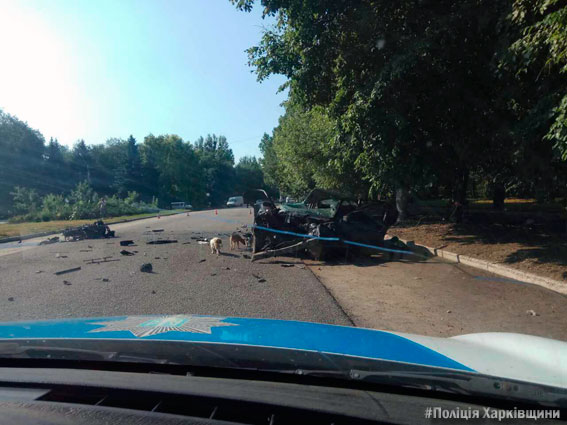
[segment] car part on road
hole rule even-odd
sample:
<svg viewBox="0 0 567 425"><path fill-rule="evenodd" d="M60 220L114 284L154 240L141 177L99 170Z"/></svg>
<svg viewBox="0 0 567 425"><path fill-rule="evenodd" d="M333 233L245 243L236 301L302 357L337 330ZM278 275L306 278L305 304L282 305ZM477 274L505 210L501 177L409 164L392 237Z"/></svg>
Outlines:
<svg viewBox="0 0 567 425"><path fill-rule="evenodd" d="M153 245L164 244L176 243L179 241L175 240L156 240L154 241L149 241L145 243L148 244Z"/></svg>
<svg viewBox="0 0 567 425"><path fill-rule="evenodd" d="M120 246L126 246L133 245L134 243L134 241L132 240L124 240L120 241Z"/></svg>
<svg viewBox="0 0 567 425"><path fill-rule="evenodd" d="M395 207L385 202L364 202L335 192L318 189L312 190L303 202L276 205L264 190L259 189L249 191L244 194L245 202L253 203L257 199L264 199L261 203L254 203L253 260L273 256L299 254L308 251L315 259L321 259L329 253L338 251L363 252L369 247L382 247L388 243L383 240L387 230L397 220L397 211Z"/></svg>
<svg viewBox="0 0 567 425"><path fill-rule="evenodd" d="M140 268L140 270L141 272L150 273L153 271L153 267L151 263L144 263Z"/></svg>
<svg viewBox="0 0 567 425"><path fill-rule="evenodd" d="M105 224L102 220L99 220L90 225L85 225L73 228L70 228L63 231L63 235L66 241L74 241L88 239L98 239L115 237L115 232L110 230L109 226Z"/></svg>
<svg viewBox="0 0 567 425"><path fill-rule="evenodd" d="M40 242L39 245L44 245L51 244L59 242L59 239L61 239L57 236L46 239ZM21 243L21 240L20 241Z"/></svg>
<svg viewBox="0 0 567 425"><path fill-rule="evenodd" d="M81 268L80 266L78 267L76 267L59 271L58 271L53 274L57 275L60 275L69 273L74 272L82 269Z"/></svg>
<svg viewBox="0 0 567 425"><path fill-rule="evenodd" d="M92 259L84 260L83 261L88 264L98 264L108 262L116 261L120 261L120 259L112 259L112 256L106 256L108 257L96 258Z"/></svg>
<svg viewBox="0 0 567 425"><path fill-rule="evenodd" d="M131 256L135 255L135 253L125 250L121 250L120 253L122 255L127 256Z"/></svg>

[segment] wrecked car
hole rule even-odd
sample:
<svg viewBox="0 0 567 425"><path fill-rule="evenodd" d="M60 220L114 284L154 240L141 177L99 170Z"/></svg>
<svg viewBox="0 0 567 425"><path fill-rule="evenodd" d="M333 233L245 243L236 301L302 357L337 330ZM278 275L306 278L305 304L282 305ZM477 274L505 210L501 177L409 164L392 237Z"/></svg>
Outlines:
<svg viewBox="0 0 567 425"><path fill-rule="evenodd" d="M110 238L115 236L115 232L110 230L109 226L105 224L102 220L97 220L93 224L78 226L80 227L69 228L63 231L63 235L66 241L74 241L88 239L95 239Z"/></svg>
<svg viewBox="0 0 567 425"><path fill-rule="evenodd" d="M375 246L385 246L384 238L388 229L397 220L397 210L387 202L362 202L336 192L318 189L312 190L303 202L276 204L263 189L250 190L244 194L245 203L254 204L254 222L252 243L253 253L253 260L273 256L296 255L307 250L315 259L321 259L329 254L348 250L352 253L364 250L366 245ZM253 203L260 198L264 201Z"/></svg>

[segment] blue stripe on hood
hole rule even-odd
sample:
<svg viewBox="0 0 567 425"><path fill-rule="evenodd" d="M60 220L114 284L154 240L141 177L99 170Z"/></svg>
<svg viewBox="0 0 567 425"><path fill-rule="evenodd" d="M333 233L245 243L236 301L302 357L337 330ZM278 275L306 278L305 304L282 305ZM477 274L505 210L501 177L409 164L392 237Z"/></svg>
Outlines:
<svg viewBox="0 0 567 425"><path fill-rule="evenodd" d="M135 336L129 331L102 331L102 322L123 320L127 317L109 317L96 319L78 319L32 322L0 323L0 339L29 338L37 339L64 338L153 340L185 341L217 343L239 344L316 351L438 367L467 371L474 370L438 352L404 337L389 332L360 328L284 320L231 318L221 319L223 322L238 325L213 327L210 333L201 333L170 331L141 338ZM140 316L141 320L154 320L156 316Z"/></svg>

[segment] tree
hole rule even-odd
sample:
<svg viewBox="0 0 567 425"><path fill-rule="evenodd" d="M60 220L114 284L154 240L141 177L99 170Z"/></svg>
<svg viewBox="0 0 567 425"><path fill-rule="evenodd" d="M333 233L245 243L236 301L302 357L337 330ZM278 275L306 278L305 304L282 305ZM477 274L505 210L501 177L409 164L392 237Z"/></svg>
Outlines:
<svg viewBox="0 0 567 425"><path fill-rule="evenodd" d="M390 193L396 188L405 194L410 188L416 190L442 181L451 185L451 194L456 201L463 202L466 195L470 170L478 167L486 155L501 140L492 138L490 130L496 125L491 119L494 107L492 90L497 86L490 64L495 52L494 40L501 29L500 22L504 17L505 3L486 0L398 2L354 0L346 2L328 1L295 1L263 0L264 15L276 15L277 25L264 33L259 45L248 50L250 64L254 66L260 81L271 74L282 74L288 78L291 99L308 110L318 105L324 108L336 123L338 134L334 141L334 160L343 168L357 171L367 185L371 196ZM253 0L234 1L238 8L249 10Z"/></svg>
<svg viewBox="0 0 567 425"><path fill-rule="evenodd" d="M141 176L141 160L137 144L135 139L131 134L127 140L127 152L126 175L126 186L131 190L138 190L139 181Z"/></svg>
<svg viewBox="0 0 567 425"><path fill-rule="evenodd" d="M264 188L265 184L264 181L264 177L261 166L255 156L243 156L239 161L235 168L235 172L236 184L235 191L241 194L250 189Z"/></svg>
<svg viewBox="0 0 567 425"><path fill-rule="evenodd" d="M92 160L89 147L88 147L83 139L79 139L74 146L72 152L72 161L71 165L75 175L76 181L87 181L90 185L91 179Z"/></svg>
<svg viewBox="0 0 567 425"><path fill-rule="evenodd" d="M43 169L44 181L47 187L47 191L54 193L62 193L70 190L74 185L73 178L67 159L68 149L60 144L57 139L51 138L45 149Z"/></svg>
<svg viewBox="0 0 567 425"><path fill-rule="evenodd" d="M232 151L229 146L225 136L217 136L213 134L206 137L207 138L200 137L194 144L195 151L199 159L199 163L203 173L206 193L209 194L207 203L213 206L218 206L222 205L226 202L227 198L233 195L235 190L234 183L235 179L234 162L234 156Z"/></svg>
<svg viewBox="0 0 567 425"><path fill-rule="evenodd" d="M8 214L12 206L12 198L10 193L16 185L43 190L43 179L38 179L38 171L42 169L44 148L44 139L40 132L32 129L24 122L15 117L0 110L0 215Z"/></svg>
<svg viewBox="0 0 567 425"><path fill-rule="evenodd" d="M196 205L203 205L205 196L204 183L202 177L202 172L198 156L191 144L183 141L178 135L167 135L157 136L149 135L144 139L144 143L140 147L140 152L142 163L142 172L144 183L143 187L146 194L158 197L162 206L166 206L173 201L183 201L190 202Z"/></svg>
<svg viewBox="0 0 567 425"><path fill-rule="evenodd" d="M567 72L567 4L560 0L515 0L513 6L512 20L521 28L521 35L511 47L518 54L521 61L518 65L519 73L528 74L534 70L538 84L544 84L546 89L541 97L545 98L545 111L534 111L534 113L546 113L553 118L549 120L543 119L547 127L545 136L546 140L551 141L563 160L567 160L567 90L564 77Z"/></svg>

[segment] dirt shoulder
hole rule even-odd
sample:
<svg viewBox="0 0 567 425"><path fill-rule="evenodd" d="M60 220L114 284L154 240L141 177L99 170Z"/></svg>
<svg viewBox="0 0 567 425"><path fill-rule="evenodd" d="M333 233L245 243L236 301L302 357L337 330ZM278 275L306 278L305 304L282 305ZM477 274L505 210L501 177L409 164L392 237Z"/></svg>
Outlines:
<svg viewBox="0 0 567 425"><path fill-rule="evenodd" d="M390 262L380 258L370 258L353 264L325 263L306 261L307 265L334 297L338 303L357 326L402 332L444 337L481 332L511 332L535 335L567 341L567 297L538 286L516 282L459 264L448 263L436 257L423 261L408 258Z"/></svg>
<svg viewBox="0 0 567 425"><path fill-rule="evenodd" d="M394 226L389 230L389 234L405 240L412 241L419 245L437 248L514 268L567 283L567 240L563 239L556 235L543 233L536 230L501 225L439 224L421 224L418 225Z"/></svg>

